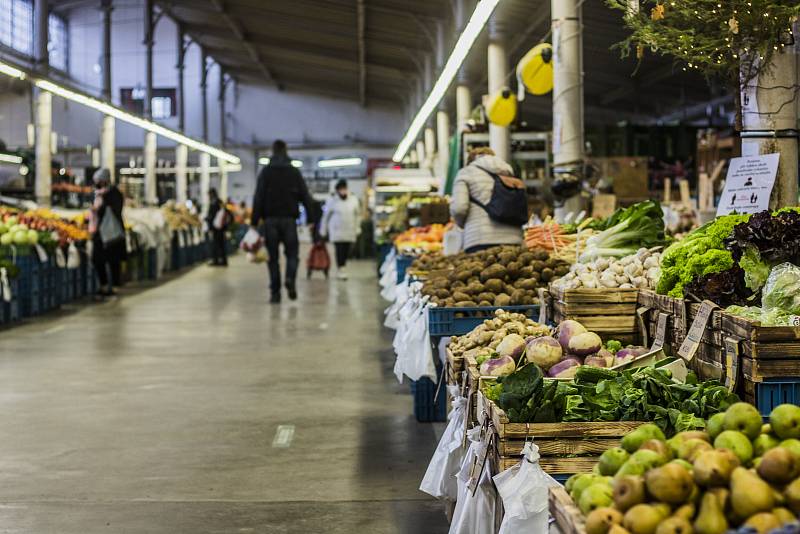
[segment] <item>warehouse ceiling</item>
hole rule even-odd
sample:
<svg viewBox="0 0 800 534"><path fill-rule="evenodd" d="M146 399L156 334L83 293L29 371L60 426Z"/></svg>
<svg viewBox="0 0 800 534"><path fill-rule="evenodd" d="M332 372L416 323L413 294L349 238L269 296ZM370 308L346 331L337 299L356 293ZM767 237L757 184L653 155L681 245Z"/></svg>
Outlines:
<svg viewBox="0 0 800 534"><path fill-rule="evenodd" d="M425 54L434 55L437 24L444 24L445 35L453 36L453 0L155 0L156 6L181 25L194 42L199 43L227 73L243 82L275 86L282 90L322 94L370 105L408 107L423 71ZM699 75L686 73L670 60L647 54L640 63L634 56L623 60L613 45L626 37L619 12L608 9L602 0L594 0L583 3L584 35L585 114L588 123L644 122L693 106L703 110L703 104L718 96ZM505 25L513 65L538 41L549 40L550 0L503 0L496 14ZM483 94L486 86L486 31L471 52L466 67L475 96ZM522 107L522 118L532 124L549 124L552 104L550 97L528 97ZM50 0L56 6L80 0ZM448 53L455 38L446 43Z"/></svg>

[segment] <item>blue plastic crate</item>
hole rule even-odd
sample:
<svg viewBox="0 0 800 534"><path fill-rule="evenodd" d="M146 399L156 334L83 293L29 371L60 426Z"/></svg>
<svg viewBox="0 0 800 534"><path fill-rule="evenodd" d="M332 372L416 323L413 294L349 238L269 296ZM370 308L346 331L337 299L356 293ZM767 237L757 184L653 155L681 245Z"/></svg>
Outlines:
<svg viewBox="0 0 800 534"><path fill-rule="evenodd" d="M433 307L428 309L429 336L455 336L467 334L485 320L494 317L495 310L502 309L510 312L521 313L534 320L538 319L539 311L539 305L533 305L494 307L439 308Z"/></svg>
<svg viewBox="0 0 800 534"><path fill-rule="evenodd" d="M38 290L19 293L20 316L24 318L38 316L41 312L41 296Z"/></svg>
<svg viewBox="0 0 800 534"><path fill-rule="evenodd" d="M147 278L151 280L156 280L158 276L158 257L156 248L150 248L146 250L146 268Z"/></svg>
<svg viewBox="0 0 800 534"><path fill-rule="evenodd" d="M396 259L397 283L399 284L403 282L405 278L406 272L413 262L415 258L413 256L403 255L398 255Z"/></svg>
<svg viewBox="0 0 800 534"><path fill-rule="evenodd" d="M420 422L443 422L447 420L447 389L444 385L440 388L437 395L437 384L428 378L424 377L417 381L412 383L412 387L414 402L414 412L416 419Z"/></svg>
<svg viewBox="0 0 800 534"><path fill-rule="evenodd" d="M777 405L784 404L800 404L800 377L796 378L791 378L769 379L763 382L755 384L755 404L762 416L766 418Z"/></svg>

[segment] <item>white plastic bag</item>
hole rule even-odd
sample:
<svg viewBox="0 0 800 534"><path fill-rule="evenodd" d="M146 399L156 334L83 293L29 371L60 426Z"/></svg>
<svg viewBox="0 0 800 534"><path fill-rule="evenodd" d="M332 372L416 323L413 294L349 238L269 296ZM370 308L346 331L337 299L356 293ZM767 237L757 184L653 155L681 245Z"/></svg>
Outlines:
<svg viewBox="0 0 800 534"><path fill-rule="evenodd" d="M261 247L263 243L262 238L258 231L251 227L247 231L240 243L240 248L246 252L250 252L254 253L258 251Z"/></svg>
<svg viewBox="0 0 800 534"><path fill-rule="evenodd" d="M67 260L61 247L56 247L55 252L55 260L57 268L66 268L67 264Z"/></svg>
<svg viewBox="0 0 800 534"><path fill-rule="evenodd" d="M69 244L67 255L67 261L66 265L68 269L75 269L79 268L81 263L79 251L73 242Z"/></svg>
<svg viewBox="0 0 800 534"><path fill-rule="evenodd" d="M0 269L0 290L2 290L2 297L5 302L11 302L13 296L11 290L10 282L8 276L7 269L4 267Z"/></svg>
<svg viewBox="0 0 800 534"><path fill-rule="evenodd" d="M548 494L549 488L560 484L542 470L539 464L539 447L528 441L523 448L523 459L521 463L495 476L494 481L505 511L499 534L538 533L544 533L548 532L549 516Z"/></svg>
<svg viewBox="0 0 800 534"><path fill-rule="evenodd" d="M443 236L443 247L442 252L444 256L456 255L462 250L463 244L463 230L457 226L454 226L446 231Z"/></svg>
<svg viewBox="0 0 800 534"><path fill-rule="evenodd" d="M466 425L466 413L467 399L460 395L460 388L456 386L448 386L448 392L452 399L452 408L448 416L448 422L427 469L419 489L437 498L450 501L455 501L458 495L458 487L456 477L461 467L465 453L462 447L462 441Z"/></svg>
<svg viewBox="0 0 800 534"><path fill-rule="evenodd" d="M410 352L406 358L409 363L408 367L404 370L405 374L412 380L416 381L423 377L428 377L435 383L438 381L429 334L427 306L422 306L416 316L412 318L413 322L409 329L407 347Z"/></svg>
<svg viewBox="0 0 800 534"><path fill-rule="evenodd" d="M497 495L493 485L489 462L485 463L483 471L480 475L478 485L474 494L469 489L470 474L476 459L481 457L486 447L481 440L481 427L475 427L467 432L470 445L459 472L457 476L458 494L456 506L448 534L494 534L495 526L496 501Z"/></svg>

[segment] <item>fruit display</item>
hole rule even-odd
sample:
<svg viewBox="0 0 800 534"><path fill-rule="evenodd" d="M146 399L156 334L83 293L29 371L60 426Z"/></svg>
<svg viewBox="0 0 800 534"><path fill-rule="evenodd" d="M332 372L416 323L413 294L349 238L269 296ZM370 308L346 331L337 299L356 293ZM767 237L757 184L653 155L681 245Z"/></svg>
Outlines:
<svg viewBox="0 0 800 534"><path fill-rule="evenodd" d="M529 305L538 302L536 290L568 272L569 268L565 262L552 258L543 250L528 250L524 247L509 245L492 247L483 251L469 254L461 253L457 255L444 257L446 261L442 262L453 267L452 271L428 279L421 290L436 306L451 307Z"/></svg>
<svg viewBox="0 0 800 534"><path fill-rule="evenodd" d="M753 405L737 402L709 419L706 429L680 432L668 440L658 426L649 423L623 438L621 446L605 450L592 473L575 475L566 482L566 489L584 516L587 534L724 534L728 532L767 534L800 532L800 407L790 404L779 405L771 411L768 424L763 424L761 416Z"/></svg>
<svg viewBox="0 0 800 534"><path fill-rule="evenodd" d="M170 200L161 207L162 212L170 230L184 230L192 228L198 228L202 226L202 222L197 214L192 212L185 206L177 204Z"/></svg>
<svg viewBox="0 0 800 534"><path fill-rule="evenodd" d="M79 221L65 219L50 211L42 208L24 212L14 208L0 207L0 245L6 245L25 246L39 244L47 248L57 244L61 246L74 241L83 241L88 239L88 232L82 228Z"/></svg>
<svg viewBox="0 0 800 534"><path fill-rule="evenodd" d="M660 276L660 263L661 255L657 248L653 249L641 248L634 254L619 258L598 258L587 263L575 263L570 268L570 272L553 284L557 288L565 289L589 288L654 289Z"/></svg>
<svg viewBox="0 0 800 534"><path fill-rule="evenodd" d="M394 242L395 246L400 254L416 254L422 252L434 252L442 250L442 242L444 233L449 226L438 224L433 224L428 226L411 228L403 232L395 237Z"/></svg>

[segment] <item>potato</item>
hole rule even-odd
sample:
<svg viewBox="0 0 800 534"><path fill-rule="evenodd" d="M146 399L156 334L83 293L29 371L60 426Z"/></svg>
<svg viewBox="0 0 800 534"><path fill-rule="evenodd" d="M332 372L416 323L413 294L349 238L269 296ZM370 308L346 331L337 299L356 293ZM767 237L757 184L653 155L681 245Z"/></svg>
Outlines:
<svg viewBox="0 0 800 534"><path fill-rule="evenodd" d="M484 291L484 285L476 281L471 283L465 288L464 292L470 295L476 295Z"/></svg>
<svg viewBox="0 0 800 534"><path fill-rule="evenodd" d="M514 261L516 257L514 253L510 251L504 251L498 255L498 263L507 266Z"/></svg>
<svg viewBox="0 0 800 534"><path fill-rule="evenodd" d="M569 271L569 266L565 264L562 264L557 266L554 270L555 275L560 277L566 275Z"/></svg>
<svg viewBox="0 0 800 534"><path fill-rule="evenodd" d="M504 282L497 278L487 280L484 284L484 287L487 292L491 292L495 294L500 293L504 290L505 286Z"/></svg>
<svg viewBox="0 0 800 534"><path fill-rule="evenodd" d="M457 302L462 301L466 301L471 299L470 295L460 291L452 293L452 298Z"/></svg>
<svg viewBox="0 0 800 534"><path fill-rule="evenodd" d="M519 272L522 266L520 263L515 261L508 264L506 268L509 278L515 279L519 276Z"/></svg>
<svg viewBox="0 0 800 534"><path fill-rule="evenodd" d="M462 281L457 281L455 282L454 282L449 286L451 290L453 290L461 288L466 287L466 284Z"/></svg>
<svg viewBox="0 0 800 534"><path fill-rule="evenodd" d="M542 270L541 276L541 280L546 283L550 281L554 276L554 270L550 268L546 268Z"/></svg>
<svg viewBox="0 0 800 534"><path fill-rule="evenodd" d="M495 293L485 291L478 294L477 299L480 301L486 301L493 302L496 296Z"/></svg>
<svg viewBox="0 0 800 534"><path fill-rule="evenodd" d="M481 272L480 277L481 281L485 282L491 279L497 278L501 279L505 277L507 273L504 266L495 264L488 267Z"/></svg>
<svg viewBox="0 0 800 534"><path fill-rule="evenodd" d="M532 262L531 265L532 268L535 273L538 272L540 273L545 267L545 265L543 261L537 259Z"/></svg>
<svg viewBox="0 0 800 534"><path fill-rule="evenodd" d="M533 253L535 260L544 261L548 260L549 259L549 255L546 250L541 249L537 249L533 251Z"/></svg>
<svg viewBox="0 0 800 534"><path fill-rule="evenodd" d="M437 290L436 291L436 296L440 299L445 299L449 298L451 294L448 290L444 289L439 289Z"/></svg>
<svg viewBox="0 0 800 534"><path fill-rule="evenodd" d="M535 260L535 255L530 252L524 252L519 255L519 256L517 261L523 265L528 266L531 262Z"/></svg>
<svg viewBox="0 0 800 534"><path fill-rule="evenodd" d="M456 271L455 278L455 280L466 281L472 276L472 272L468 270L462 270L464 269Z"/></svg>
<svg viewBox="0 0 800 534"><path fill-rule="evenodd" d="M494 306L506 306L510 305L511 301L511 297L507 294L503 293L498 295L497 295L494 301Z"/></svg>
<svg viewBox="0 0 800 534"><path fill-rule="evenodd" d="M492 306L492 302L484 300L481 300L478 305L481 307L490 307Z"/></svg>
<svg viewBox="0 0 800 534"><path fill-rule="evenodd" d="M533 273L533 269L530 265L526 265L520 269L518 275L521 278L530 278Z"/></svg>
<svg viewBox="0 0 800 534"><path fill-rule="evenodd" d="M455 307L476 307L477 303L471 300L465 300L463 301L457 302L455 303Z"/></svg>
<svg viewBox="0 0 800 534"><path fill-rule="evenodd" d="M512 305L520 305L524 302L522 302L526 295L524 290L515 290L510 296L510 300Z"/></svg>

